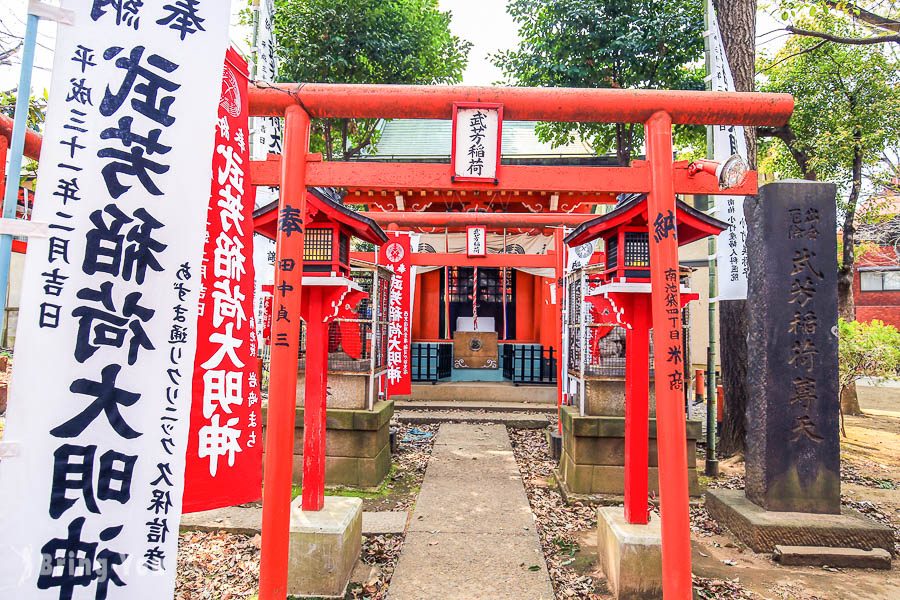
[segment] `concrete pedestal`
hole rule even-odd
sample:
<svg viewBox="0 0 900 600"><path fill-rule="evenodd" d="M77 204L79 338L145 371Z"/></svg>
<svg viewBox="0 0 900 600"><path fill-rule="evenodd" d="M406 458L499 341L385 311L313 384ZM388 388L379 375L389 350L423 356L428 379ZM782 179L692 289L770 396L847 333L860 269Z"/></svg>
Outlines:
<svg viewBox="0 0 900 600"><path fill-rule="evenodd" d="M890 528L867 519L855 511L844 508L840 514L818 514L802 512L786 512L768 511L750 501L742 490L714 489L706 493L706 508L712 517L730 530L739 539L755 552L773 552L777 545L857 548L864 550L882 548L889 552L893 552L893 533Z"/></svg>
<svg viewBox="0 0 900 600"><path fill-rule="evenodd" d="M605 494L619 496L624 495L625 447L625 418L616 416L580 416L576 407L562 407L563 441L562 453L557 474L559 483L567 495ZM696 469L696 442L702 433L699 421L688 421L686 451L688 458L688 475L689 491L692 496L699 496L700 492ZM649 492L658 492L658 469L656 439L656 419L651 419L649 425Z"/></svg>
<svg viewBox="0 0 900 600"><path fill-rule="evenodd" d="M323 510L313 512L300 510L301 501L299 497L291 503L290 552L287 590L290 595L301 597L343 598L353 569L360 555L362 538L362 502L361 498L326 496Z"/></svg>
<svg viewBox="0 0 900 600"><path fill-rule="evenodd" d="M601 565L606 576L610 589L618 600L649 600L662 598L662 567L660 519L654 518L646 525L627 524L622 507L600 507L598 511L598 550Z"/></svg>
<svg viewBox="0 0 900 600"><path fill-rule="evenodd" d="M363 488L377 488L390 470L391 460L389 423L394 411L393 401L375 403L372 411L361 409L334 409L329 406L326 411L326 455L325 478L326 486L345 486ZM301 485L303 466L303 407L298 407L296 415L293 478L294 484Z"/></svg>

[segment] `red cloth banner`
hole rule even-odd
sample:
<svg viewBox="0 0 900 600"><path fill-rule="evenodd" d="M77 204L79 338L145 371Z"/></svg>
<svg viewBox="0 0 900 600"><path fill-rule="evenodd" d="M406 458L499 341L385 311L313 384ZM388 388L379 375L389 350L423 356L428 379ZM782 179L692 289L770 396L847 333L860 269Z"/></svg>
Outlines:
<svg viewBox="0 0 900 600"><path fill-rule="evenodd" d="M389 314L387 358L387 397L411 394L411 256L410 239L408 235L395 234L392 239L380 247L379 263L393 269L389 295Z"/></svg>
<svg viewBox="0 0 900 600"><path fill-rule="evenodd" d="M262 455L261 402L256 366L257 344L253 304L254 274L252 251L254 188L249 181L248 77L247 64L233 49L229 49L225 60L213 158L213 173L203 260L198 325L198 339L193 378L193 396L186 462L184 512L194 512L255 501L261 498Z"/></svg>

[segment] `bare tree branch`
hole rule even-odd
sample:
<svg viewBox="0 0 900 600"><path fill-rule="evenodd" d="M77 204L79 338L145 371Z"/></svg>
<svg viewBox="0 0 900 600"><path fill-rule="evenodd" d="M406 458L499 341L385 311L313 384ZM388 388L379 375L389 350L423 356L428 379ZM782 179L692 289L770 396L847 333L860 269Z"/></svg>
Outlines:
<svg viewBox="0 0 900 600"><path fill-rule="evenodd" d="M817 180L817 175L810 165L811 160L809 156L806 152L799 148L797 137L790 125L786 125L781 127L757 127L757 133L758 137L765 138L776 138L781 140L786 146L803 174L804 179L812 181Z"/></svg>
<svg viewBox="0 0 900 600"><path fill-rule="evenodd" d="M0 64L10 64L9 61L10 57L14 55L22 46L24 42L20 41L15 47L5 50L0 51Z"/></svg>
<svg viewBox="0 0 900 600"><path fill-rule="evenodd" d="M790 59L815 50L819 48L824 44L828 43L828 40L823 40L818 42L812 46L800 50L787 56L780 59L760 70L759 72L764 72Z"/></svg>
<svg viewBox="0 0 900 600"><path fill-rule="evenodd" d="M895 32L900 33L900 21L888 17L884 17L867 10L855 4L850 4L839 2L836 0L825 0L830 7L846 13L873 27Z"/></svg>
<svg viewBox="0 0 900 600"><path fill-rule="evenodd" d="M869 45L893 42L900 44L900 34L895 34L862 38L849 37L839 36L827 33L802 29L788 25L785 30L796 35L818 38L824 40L842 44L855 45Z"/></svg>

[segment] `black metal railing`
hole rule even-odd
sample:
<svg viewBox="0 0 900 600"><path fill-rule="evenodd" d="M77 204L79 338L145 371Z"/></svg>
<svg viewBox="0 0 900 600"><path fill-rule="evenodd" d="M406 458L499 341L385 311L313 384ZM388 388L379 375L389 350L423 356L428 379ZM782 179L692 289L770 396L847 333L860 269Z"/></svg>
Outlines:
<svg viewBox="0 0 900 600"><path fill-rule="evenodd" d="M446 343L430 343L418 342L411 345L411 376L413 381L434 383L451 376L452 360L452 344Z"/></svg>
<svg viewBox="0 0 900 600"><path fill-rule="evenodd" d="M541 345L533 344L504 344L502 354L503 375L505 379L510 380L515 384L555 384L557 380L557 354L554 347L545 348Z"/></svg>

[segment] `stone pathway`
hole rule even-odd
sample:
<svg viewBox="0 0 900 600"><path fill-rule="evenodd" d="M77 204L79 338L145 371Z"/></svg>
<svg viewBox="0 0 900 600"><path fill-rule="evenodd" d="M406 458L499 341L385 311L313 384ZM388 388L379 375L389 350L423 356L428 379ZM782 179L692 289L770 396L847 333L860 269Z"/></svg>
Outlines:
<svg viewBox="0 0 900 600"><path fill-rule="evenodd" d="M528 600L552 600L554 596L535 525L506 429L503 425L451 424L441 425L397 566L389 588L389 600L421 600L439 598L446 600L478 598Z"/></svg>

